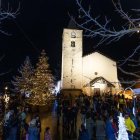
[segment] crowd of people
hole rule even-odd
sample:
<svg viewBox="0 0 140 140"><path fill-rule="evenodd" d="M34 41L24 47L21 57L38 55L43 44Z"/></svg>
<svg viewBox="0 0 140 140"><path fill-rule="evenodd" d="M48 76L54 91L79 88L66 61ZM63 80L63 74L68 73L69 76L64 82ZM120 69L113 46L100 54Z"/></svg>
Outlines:
<svg viewBox="0 0 140 140"><path fill-rule="evenodd" d="M134 100L125 99L123 95L101 94L103 95L97 94L91 97L82 94L73 98L70 96L58 96L56 100L57 102L56 112L57 116L57 127L61 126L63 128L62 130L63 140L71 139L74 140L116 140L119 134L119 122L118 117L121 112L125 120L125 124L128 135L130 140L134 140L136 138L140 138L140 129L139 131L140 123L140 102L139 97L135 98L135 111L134 108ZM13 106L15 107L10 107L5 113L3 127L3 140L40 140L41 126L41 121L38 112L33 115L30 121L26 122L27 116L27 112L29 112L29 108ZM52 140L52 136L50 132L50 126L46 128L44 134L44 140ZM80 127L78 126L80 122Z"/></svg>
<svg viewBox="0 0 140 140"><path fill-rule="evenodd" d="M58 106L57 110L58 120L58 124L59 126L60 116L62 116L63 122L63 130L64 130L63 134L66 135L65 137L73 138L76 137L77 117L79 115L80 115L81 121L81 127L77 129L79 129L78 140L116 140L119 134L118 135L119 126L118 128L119 122L118 117L120 113L122 113L125 119L125 124L129 138L130 139L136 138L138 137L140 138L139 128L140 124L140 102L139 98L136 98L135 114L134 111L134 104L133 100L127 99L125 99L123 95L116 95L108 94L100 95L98 94L91 97L85 95L81 95L75 98L75 102L71 101L71 97L58 98Z"/></svg>
<svg viewBox="0 0 140 140"><path fill-rule="evenodd" d="M30 108L20 107L16 107L12 108L10 107L5 114L4 118L3 127L3 140L40 140L41 125L41 121L39 115L35 113L34 114L29 122L27 122L27 114L29 110L28 109ZM44 134L44 140L52 140L50 132L50 127L46 127Z"/></svg>

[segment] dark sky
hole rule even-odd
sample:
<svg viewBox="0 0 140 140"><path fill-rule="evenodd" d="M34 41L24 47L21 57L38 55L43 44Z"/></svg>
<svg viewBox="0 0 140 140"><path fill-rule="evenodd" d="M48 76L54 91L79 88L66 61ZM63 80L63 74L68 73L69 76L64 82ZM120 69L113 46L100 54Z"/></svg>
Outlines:
<svg viewBox="0 0 140 140"><path fill-rule="evenodd" d="M61 68L57 65L61 63L61 45L63 28L68 26L69 19L68 12L74 16L78 16L77 7L74 0L21 0L2 0L2 8L5 9L8 7L8 3L13 10L17 8L20 1L20 9L16 19L10 19L6 21L2 24L2 28L13 35L7 36L0 34L0 55L5 54L5 58L3 60L0 64L0 71L5 71L11 69L11 72L5 76L1 77L0 81L5 82L10 80L17 72L17 70L24 60L27 55L29 56L33 64L35 64L42 49L45 49L49 58L52 70ZM128 39L128 37L121 39L119 42L108 45L98 49L106 55L116 60L121 59L129 54L133 48L138 44L138 36L134 36L130 38L132 39ZM113 23L117 28L121 20L118 15L113 12L113 7L110 0L86 0L85 7L89 4L94 4L93 8L95 11L95 15L101 14L101 16L107 15L108 17L113 19ZM121 0L123 1L122 5L125 10L133 8L140 8L140 0L136 0L133 3L132 0ZM84 52L86 53L94 51L94 47L96 44L93 38L89 39L84 38Z"/></svg>

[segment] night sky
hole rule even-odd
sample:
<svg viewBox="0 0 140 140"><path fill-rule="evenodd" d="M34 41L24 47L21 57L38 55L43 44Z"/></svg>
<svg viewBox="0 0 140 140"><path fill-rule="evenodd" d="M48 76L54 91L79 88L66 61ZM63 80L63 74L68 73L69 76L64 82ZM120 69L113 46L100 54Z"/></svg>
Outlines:
<svg viewBox="0 0 140 140"><path fill-rule="evenodd" d="M6 54L3 60L0 64L0 72L11 70L10 73L0 78L0 81L3 83L11 80L12 76L17 74L17 70L24 61L26 56L29 56L34 66L37 61L39 55L42 49L45 49L48 57L49 57L49 62L52 70L56 69L60 69L61 59L62 36L63 28L66 28L70 19L67 13L69 13L75 17L78 17L78 12L76 4L74 0L28 0L2 0L2 8L6 9L9 3L13 10L17 8L20 1L20 10L18 15L16 19L9 19L2 23L1 28L11 34L11 36L7 36L0 33L0 55ZM99 49L94 49L96 42L97 38L89 38L91 39L84 38L84 54L90 53L96 50L98 50L115 60L122 59L131 53L131 52L139 42L139 38L137 34L131 37L132 38L125 37L118 42L107 45L102 45ZM119 29L119 25L123 24L119 15L114 12L113 5L111 4L111 0L86 0L85 7L89 4L92 4L95 12L92 14L95 16L100 14L102 18L105 14L110 18L112 18L112 25ZM122 7L126 10L133 8L140 8L140 0L136 0L133 3L132 0L122 0Z"/></svg>

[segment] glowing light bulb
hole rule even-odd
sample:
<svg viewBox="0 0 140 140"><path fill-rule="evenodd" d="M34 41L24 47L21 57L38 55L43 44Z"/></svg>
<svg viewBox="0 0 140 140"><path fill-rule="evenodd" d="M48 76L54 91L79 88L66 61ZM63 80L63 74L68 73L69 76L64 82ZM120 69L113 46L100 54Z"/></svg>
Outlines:
<svg viewBox="0 0 140 140"><path fill-rule="evenodd" d="M137 33L140 33L139 29L138 31L137 29Z"/></svg>
<svg viewBox="0 0 140 140"><path fill-rule="evenodd" d="M8 90L8 87L6 85L5 90Z"/></svg>

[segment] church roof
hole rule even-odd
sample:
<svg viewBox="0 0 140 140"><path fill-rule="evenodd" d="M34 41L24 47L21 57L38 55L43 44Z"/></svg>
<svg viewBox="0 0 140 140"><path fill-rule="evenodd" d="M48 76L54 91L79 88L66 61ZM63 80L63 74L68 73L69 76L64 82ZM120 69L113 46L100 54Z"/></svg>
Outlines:
<svg viewBox="0 0 140 140"><path fill-rule="evenodd" d="M71 29L77 29L77 26L74 20L76 19L72 17L71 16L69 23L68 22L68 27L66 28Z"/></svg>
<svg viewBox="0 0 140 140"><path fill-rule="evenodd" d="M90 81L89 84L84 85L87 86L90 84L90 86L91 86L98 81L101 80L105 81L108 85L110 87L115 87L113 84L104 78L100 76L101 77L97 77Z"/></svg>
<svg viewBox="0 0 140 140"><path fill-rule="evenodd" d="M108 56L99 51L95 51L90 53L89 53L85 55L83 55L83 58L93 54L96 53L97 53L115 62L117 61Z"/></svg>

